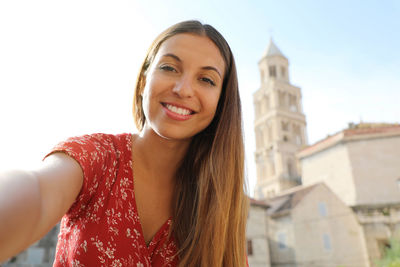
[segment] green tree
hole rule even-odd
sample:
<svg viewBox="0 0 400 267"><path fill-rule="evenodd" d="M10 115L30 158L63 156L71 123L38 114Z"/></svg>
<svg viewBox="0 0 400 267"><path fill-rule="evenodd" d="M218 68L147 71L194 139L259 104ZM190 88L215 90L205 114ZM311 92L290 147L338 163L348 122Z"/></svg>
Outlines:
<svg viewBox="0 0 400 267"><path fill-rule="evenodd" d="M390 245L389 247L385 249L385 252L384 257L380 260L375 263L379 267L400 267L400 240L393 239L390 241Z"/></svg>

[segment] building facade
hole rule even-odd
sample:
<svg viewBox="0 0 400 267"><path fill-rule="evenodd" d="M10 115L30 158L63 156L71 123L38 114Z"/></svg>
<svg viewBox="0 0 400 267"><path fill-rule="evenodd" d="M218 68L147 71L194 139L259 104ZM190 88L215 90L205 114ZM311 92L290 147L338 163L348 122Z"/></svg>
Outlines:
<svg viewBox="0 0 400 267"><path fill-rule="evenodd" d="M250 199L250 205L246 228L247 249L247 253L249 266L254 267L269 267L270 263L268 237L267 214L268 205L265 202L252 199Z"/></svg>
<svg viewBox="0 0 400 267"><path fill-rule="evenodd" d="M372 267L376 260L382 257L384 249L389 245L391 237L400 240L400 125L394 124L361 123L356 125L352 124L349 128L342 131L300 151L298 155L302 166L302 178L304 185L310 185L320 182L326 183L347 206L351 207L364 231L366 246L368 250L369 261Z"/></svg>
<svg viewBox="0 0 400 267"><path fill-rule="evenodd" d="M259 67L261 79L261 87L254 93L253 98L255 110L255 125L256 147L255 153L257 173L257 181L255 194L255 198L260 199L271 197L284 190L300 184L300 171L297 164L296 155L297 151L307 144L306 122L302 107L301 97L301 89L291 84L289 77L289 61L282 53L271 39L269 46L259 62Z"/></svg>
<svg viewBox="0 0 400 267"><path fill-rule="evenodd" d="M298 155L302 168L302 181L304 185L308 185L323 181L349 206L368 205L379 205L400 202L400 125L365 123L360 123L342 131L300 151Z"/></svg>
<svg viewBox="0 0 400 267"><path fill-rule="evenodd" d="M305 187L301 186L289 190L285 193L270 199L267 202L270 207L268 211L268 230L271 262L271 266L282 267L306 267L343 266L364 267L369 266L368 255L365 240L364 232L351 208L347 207L324 183L321 183Z"/></svg>

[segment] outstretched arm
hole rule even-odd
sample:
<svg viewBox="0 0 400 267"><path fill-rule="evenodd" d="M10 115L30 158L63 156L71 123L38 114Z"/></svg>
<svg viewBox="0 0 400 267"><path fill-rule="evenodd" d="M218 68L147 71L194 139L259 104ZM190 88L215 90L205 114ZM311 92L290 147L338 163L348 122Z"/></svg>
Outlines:
<svg viewBox="0 0 400 267"><path fill-rule="evenodd" d="M0 173L0 262L5 260L21 251L45 235L61 218L68 210L78 195L82 186L83 178L83 173L81 168L75 160L68 156L62 153L54 153L46 158L42 165L37 170L31 171L12 171L4 173Z"/></svg>

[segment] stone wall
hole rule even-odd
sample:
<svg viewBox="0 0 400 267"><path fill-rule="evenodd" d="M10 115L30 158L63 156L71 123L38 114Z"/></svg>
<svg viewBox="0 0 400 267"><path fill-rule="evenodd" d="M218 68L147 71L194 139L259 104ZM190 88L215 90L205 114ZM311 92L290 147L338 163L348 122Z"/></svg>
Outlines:
<svg viewBox="0 0 400 267"><path fill-rule="evenodd" d="M270 265L269 252L267 236L267 223L266 208L261 206L251 205L248 218L246 234L247 241L247 245L251 247L251 255L248 247L248 258L249 266L254 267L269 267Z"/></svg>

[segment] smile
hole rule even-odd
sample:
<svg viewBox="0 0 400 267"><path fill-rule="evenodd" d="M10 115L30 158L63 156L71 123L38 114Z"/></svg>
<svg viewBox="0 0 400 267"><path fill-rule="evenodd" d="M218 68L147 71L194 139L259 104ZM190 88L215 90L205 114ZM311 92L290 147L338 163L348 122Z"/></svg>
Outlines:
<svg viewBox="0 0 400 267"><path fill-rule="evenodd" d="M162 103L164 107L165 107L170 111L180 115L186 116L191 114L194 113L192 110L180 107L175 106L167 103Z"/></svg>
<svg viewBox="0 0 400 267"><path fill-rule="evenodd" d="M174 120L177 121L185 121L190 119L195 113L193 110L180 106L172 105L174 104L165 103L161 103L164 109L166 114L169 118Z"/></svg>

